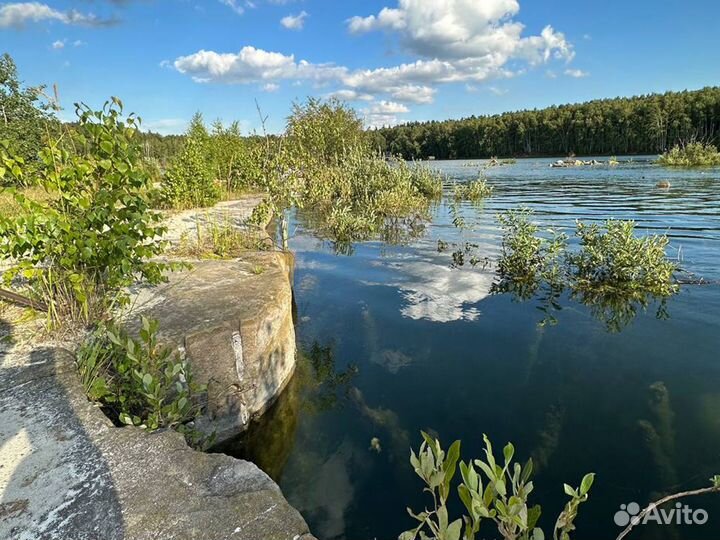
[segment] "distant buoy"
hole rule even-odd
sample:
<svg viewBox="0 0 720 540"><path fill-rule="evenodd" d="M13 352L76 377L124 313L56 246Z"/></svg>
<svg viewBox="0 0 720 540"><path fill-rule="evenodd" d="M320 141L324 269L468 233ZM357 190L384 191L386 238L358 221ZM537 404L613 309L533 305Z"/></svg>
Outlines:
<svg viewBox="0 0 720 540"><path fill-rule="evenodd" d="M670 187L670 182L666 180L661 180L663 181L658 182L656 186L658 188L665 189L669 189Z"/></svg>

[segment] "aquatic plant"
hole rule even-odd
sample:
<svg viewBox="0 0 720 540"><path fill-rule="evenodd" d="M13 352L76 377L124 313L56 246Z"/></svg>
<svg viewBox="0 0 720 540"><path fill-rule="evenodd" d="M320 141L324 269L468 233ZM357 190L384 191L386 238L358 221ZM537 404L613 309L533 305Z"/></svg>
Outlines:
<svg viewBox="0 0 720 540"><path fill-rule="evenodd" d="M577 223L576 234L580 240L579 251L569 251L567 235L554 229L542 230L530 220L532 212L526 209L509 211L497 217L503 229L502 253L498 265L498 281L493 287L494 292L508 293L525 300L537 295L547 316L542 324L556 322L549 312L559 309L558 298L566 290L576 299L589 307L592 314L604 322L610 331L618 331L633 320L639 309L646 309L654 299L662 300L656 314L659 319L667 317L666 305L662 301L678 292L678 285L675 276L677 265L666 257L668 241L665 235L635 236L635 222L609 220L602 226Z"/></svg>
<svg viewBox="0 0 720 540"><path fill-rule="evenodd" d="M76 363L86 394L90 400L100 403L113 420L122 424L140 427L151 431L167 427L191 434L187 424L195 418L200 410L205 387L194 383L191 366L171 348L160 344L158 340L158 322L142 317L139 339L132 338L120 327L112 322L100 325L97 330L86 339L76 354Z"/></svg>
<svg viewBox="0 0 720 540"><path fill-rule="evenodd" d="M532 211L526 208L516 209L497 216L503 230L502 251L498 266L500 281L499 287L503 290L514 292L522 298L528 298L535 294L541 285L546 284L552 289L562 288L567 278L564 263L564 258L567 248L567 236L560 231L550 228L540 233L540 227L531 221Z"/></svg>
<svg viewBox="0 0 720 540"><path fill-rule="evenodd" d="M113 98L98 112L82 104L75 105L79 123L75 133L77 152L67 151L62 137L54 141L40 152L41 164L35 172L37 185L47 194L43 197L27 197L24 192L10 190L17 208L14 216L0 215L0 260L9 261L11 266L4 274L5 283L23 287L34 297L49 307L49 324L54 327L80 322L88 323L102 317L113 306L126 300L124 288L138 280L158 284L169 266L151 259L163 252L161 216L152 209L155 195L148 174L140 165L141 153L135 137L140 123L134 115L123 117L123 104L118 98ZM16 161L11 174L22 172L21 162ZM4 161L9 158L4 150L0 149Z"/></svg>
<svg viewBox="0 0 720 540"><path fill-rule="evenodd" d="M715 145L698 142L691 142L691 143L675 146L670 150L661 155L658 159L658 163L665 166L686 167L697 167L720 166L720 153Z"/></svg>
<svg viewBox="0 0 720 540"><path fill-rule="evenodd" d="M483 522L491 523L504 540L544 540L545 536L537 524L542 511L539 505L529 506L529 497L534 488L532 480L533 464L531 458L524 466L512 461L515 454L515 447L509 442L503 449L502 463L496 460L490 440L485 435L485 459L475 459L467 462L460 461L460 441L455 441L446 452L438 440L423 432L423 442L418 453L411 451L410 461L414 470L426 485L425 489L432 497L432 507L416 514L408 508L409 515L420 523L415 528L400 534L400 540L413 540L418 537L422 540L474 540ZM564 483L564 490L570 499L556 520L552 536L557 540L569 540L580 505L587 501L595 477L593 473L586 474L577 488ZM460 519L451 520L448 509L453 481L458 467L458 461L462 480L457 487L457 492L466 512Z"/></svg>
<svg viewBox="0 0 720 540"><path fill-rule="evenodd" d="M580 252L567 255L573 278L573 288L577 291L590 291L596 294L604 292L642 293L662 297L671 296L677 292L678 287L673 278L678 266L666 257L666 248L669 241L666 235L635 236L635 221L607 220L602 228L598 224L587 225L581 222L577 223L576 234L580 240Z"/></svg>
<svg viewBox="0 0 720 540"><path fill-rule="evenodd" d="M469 182L454 185L454 198L457 200L464 200L476 202L480 201L490 196L493 191L493 187L488 184L485 178L482 177Z"/></svg>

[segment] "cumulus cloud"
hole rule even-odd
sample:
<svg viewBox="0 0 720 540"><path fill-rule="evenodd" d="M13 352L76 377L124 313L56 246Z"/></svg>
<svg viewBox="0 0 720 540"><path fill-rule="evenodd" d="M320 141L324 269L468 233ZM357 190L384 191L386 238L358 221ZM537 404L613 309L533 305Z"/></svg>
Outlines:
<svg viewBox="0 0 720 540"><path fill-rule="evenodd" d="M271 93L276 92L280 89L280 85L273 83L265 83L267 84L263 85L262 90L265 92Z"/></svg>
<svg viewBox="0 0 720 540"><path fill-rule="evenodd" d="M17 3L8 3L0 6L0 28L23 28L29 23L35 23L43 21L55 21L63 24L83 26L108 26L117 23L115 18L105 19L101 18L91 13L83 13L76 10L61 11L39 2L19 2Z"/></svg>
<svg viewBox="0 0 720 540"><path fill-rule="evenodd" d="M374 103L361 111L364 117L366 126L372 128L377 128L395 125L400 121L397 115L410 112L409 108L403 104L391 101L381 100Z"/></svg>
<svg viewBox="0 0 720 540"><path fill-rule="evenodd" d="M378 14L365 17L356 16L348 20L348 27L351 33L358 34L379 30L384 30L398 34L403 45L409 50L423 57L452 60L485 58L485 63L501 65L511 58L528 56L544 58L554 54L565 58L572 57L572 48L563 35L554 31L550 26L545 27L540 36L521 37L525 26L512 19L518 14L520 7L517 0L448 0L441 2L434 0L399 0L396 8L383 8Z"/></svg>
<svg viewBox="0 0 720 540"><path fill-rule="evenodd" d="M58 49L63 49L65 46L65 40L56 40L56 41L52 43L52 48L57 50Z"/></svg>
<svg viewBox="0 0 720 540"><path fill-rule="evenodd" d="M307 12L303 11L296 15L289 15L281 19L281 25L287 29L296 30L300 30L304 29L305 19L309 16Z"/></svg>
<svg viewBox="0 0 720 540"><path fill-rule="evenodd" d="M174 68L200 82L243 84L277 82L281 80L310 81L318 85L335 85L334 94L346 100L379 99L400 103L428 104L433 102L440 84L463 83L474 89L477 84L514 76L524 72L523 66L537 66L553 61L570 62L575 54L572 46L561 32L548 25L537 35L523 36L524 25L514 19L520 8L517 0L445 0L398 0L398 7L386 7L373 15L352 17L347 23L351 33L358 34L381 30L396 36L407 51L417 56L416 60L396 65L364 69L352 69L332 64L319 64L297 59L292 55L268 51L247 46L236 53L223 53L203 50L175 59ZM303 12L296 16L289 16L282 20L285 28L300 29L307 14Z"/></svg>

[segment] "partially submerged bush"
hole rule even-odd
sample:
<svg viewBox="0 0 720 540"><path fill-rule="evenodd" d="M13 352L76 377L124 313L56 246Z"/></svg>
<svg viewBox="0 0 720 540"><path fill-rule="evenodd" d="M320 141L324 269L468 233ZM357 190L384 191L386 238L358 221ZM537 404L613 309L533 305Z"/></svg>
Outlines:
<svg viewBox="0 0 720 540"><path fill-rule="evenodd" d="M160 345L157 338L158 322L143 317L138 339L134 339L118 326L114 324L101 325L85 342L77 352L77 365L82 382L89 399L100 403L113 420L121 424L137 426L151 431L167 427L188 433L187 424L195 418L199 412L205 388L194 383L189 363L179 357L179 353L168 347Z"/></svg>
<svg viewBox="0 0 720 540"><path fill-rule="evenodd" d="M698 142L693 142L683 145L677 145L659 157L658 162L662 165L668 166L695 167L720 166L720 153L715 145Z"/></svg>
<svg viewBox="0 0 720 540"><path fill-rule="evenodd" d="M490 196L493 191L493 187L489 185L484 178L478 178L478 179L468 182L456 185L454 189L454 196L456 200L464 200L476 202L480 201Z"/></svg>
<svg viewBox="0 0 720 540"><path fill-rule="evenodd" d="M666 251L668 240L666 236L635 237L635 222L608 220L603 227L577 222L576 234L580 239L580 249L575 253L568 251L567 236L552 229L541 232L538 226L530 221L532 213L525 209L498 216L504 230L502 254L498 266L499 282L494 289L499 292L510 292L524 300L542 291L544 300L552 307L557 308L556 298L565 290L569 290L573 297L590 307L592 312L604 320L611 331L616 331L633 319L638 307L646 308L653 299L665 299L677 293L678 287L674 276L678 266L667 258ZM660 304L658 318L666 315L664 304Z"/></svg>
<svg viewBox="0 0 720 540"><path fill-rule="evenodd" d="M576 233L580 240L581 249L578 253L569 255L569 262L571 266L576 289L599 292L603 291L642 292L661 297L669 296L676 293L678 288L673 278L678 266L667 258L666 251L668 237L655 235L640 237L635 237L635 223L631 221L608 220L603 228L596 224L588 226L579 221Z"/></svg>
<svg viewBox="0 0 720 540"><path fill-rule="evenodd" d="M312 208L320 218L320 225L334 240L343 241L358 240L382 233L387 224L396 224L404 218L416 216L426 217L431 201L442 192L442 181L439 176L422 167L412 166L404 162L390 163L357 150L347 154L342 162L324 167L307 179L304 197L305 205Z"/></svg>
<svg viewBox="0 0 720 540"><path fill-rule="evenodd" d="M497 217L503 229L502 252L498 267L502 289L512 291L522 298L528 298L536 293L541 285L548 284L552 290L561 286L565 279L564 258L567 247L567 235L550 228L539 235L540 228L530 220L533 212L524 208L519 210L511 210Z"/></svg>
<svg viewBox="0 0 720 540"><path fill-rule="evenodd" d="M426 485L425 491L432 495L432 507L416 514L408 508L409 515L419 522L418 526L402 534L399 540L430 540L474 540L480 531L483 521L495 527L500 537L506 540L544 540L545 534L537 525L541 512L540 505L529 506L529 497L534 487L531 478L533 471L533 463L531 459L524 465L512 461L515 454L514 446L509 442L503 449L503 457L501 462L496 461L490 440L485 435L485 459L476 459L469 462L460 462L461 481L456 489L466 512L461 518L454 520L450 518L448 505L460 455L460 440L453 443L447 452L443 450L439 441L423 432L424 441L417 456L412 450L410 460L414 470ZM553 537L557 540L568 540L575 529L574 521L577 517L579 506L587 500L595 474L586 474L576 489L564 483L564 491L570 498L554 524Z"/></svg>
<svg viewBox="0 0 720 540"><path fill-rule="evenodd" d="M156 284L163 280L163 273L169 266L151 260L163 251L161 216L152 210L153 192L149 176L140 163L140 150L135 138L139 120L132 115L123 119L121 101L114 97L101 111L93 111L84 105L77 105L78 124L76 138L77 151L71 154L60 141L55 141L41 152L42 165L37 172L37 183L47 193L47 197L28 198L21 192L12 190L18 209L15 216L0 215L0 260L10 260L11 266L3 276L6 284L15 283L28 288L31 294L49 307L49 322L54 326L75 322L89 323L102 316L111 307L127 299L123 289L138 280Z"/></svg>

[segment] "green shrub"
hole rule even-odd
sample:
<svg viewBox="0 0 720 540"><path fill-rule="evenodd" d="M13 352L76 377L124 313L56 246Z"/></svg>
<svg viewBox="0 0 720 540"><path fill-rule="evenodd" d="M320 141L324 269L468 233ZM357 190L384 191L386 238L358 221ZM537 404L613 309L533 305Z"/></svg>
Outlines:
<svg viewBox="0 0 720 540"><path fill-rule="evenodd" d="M659 157L658 162L662 165L668 166L695 167L720 166L720 153L714 145L696 142L683 145L677 145Z"/></svg>
<svg viewBox="0 0 720 540"><path fill-rule="evenodd" d="M205 144L195 138L189 137L186 141L182 152L174 162L171 167L166 173L163 186L168 205L177 209L198 208L212 206L220 200L220 191L213 177L206 153L207 149Z"/></svg>
<svg viewBox="0 0 720 540"><path fill-rule="evenodd" d="M0 140L8 141L13 150L26 164L30 168L37 160L38 152L44 147L48 132L56 130L58 123L52 113L52 103L43 103L44 87L24 87L19 79L16 64L8 53L0 55L0 110L2 114L0 124ZM12 177L7 177L5 181L11 181Z"/></svg>
<svg viewBox="0 0 720 540"><path fill-rule="evenodd" d="M29 287L31 293L50 307L49 322L54 326L71 322L89 322L101 317L111 307L126 300L124 288L137 281L160 282L169 266L150 260L163 251L161 216L151 208L153 192L150 179L140 163L140 151L135 138L139 120L132 115L123 120L121 101L114 97L101 111L93 111L84 105L76 105L79 123L77 129L78 152L72 154L57 140L41 151L42 166L37 172L39 184L48 197L26 197L23 192L11 190L18 208L15 216L0 215L0 260L10 260L11 267L3 276L7 284L14 282Z"/></svg>
<svg viewBox="0 0 720 540"><path fill-rule="evenodd" d="M134 339L115 324L102 325L86 340L77 352L77 364L80 376L89 399L100 403L116 422L152 430L168 427L186 431L188 422L192 421L200 411L205 388L194 383L190 366L180 358L178 352L160 345L157 338L158 322L143 317L139 340Z"/></svg>
<svg viewBox="0 0 720 540"><path fill-rule="evenodd" d="M542 530L536 526L542 511L539 505L530 506L528 501L534 487L532 480L533 464L531 459L524 466L512 461L516 451L510 442L504 447L502 461L497 462L489 439L485 435L485 458L459 463L461 478L457 491L466 512L460 519L451 520L448 507L453 482L460 458L460 440L453 443L446 453L439 441L423 432L424 440L417 455L412 450L410 461L416 473L426 485L425 491L432 496L432 506L417 514L408 508L408 514L420 523L414 529L404 532L399 540L413 540L419 536L422 540L474 540L478 534L483 521L495 527L500 537L506 540L544 540L545 536ZM570 498L554 524L553 537L557 540L569 540L580 505L586 501L595 476L592 472L584 476L578 489L564 484L564 491Z"/></svg>
<svg viewBox="0 0 720 540"><path fill-rule="evenodd" d="M580 239L580 249L573 253L568 249L566 236L552 229L541 232L538 226L530 221L532 213L526 210L508 212L498 218L504 230L502 252L498 267L499 282L494 285L494 292L508 292L524 300L541 293L542 311L559 310L557 299L567 289L573 297L589 307L593 315L604 321L609 331L616 332L633 320L638 310L647 308L653 300L662 300L657 312L658 319L667 317L664 300L679 291L674 275L678 267L666 257L667 236L635 237L635 222L608 220L603 227L577 222L576 234ZM554 322L554 317L548 316L542 323Z"/></svg>
<svg viewBox="0 0 720 540"><path fill-rule="evenodd" d="M286 132L292 153L306 163L313 161L324 164L335 163L342 160L347 153L360 149L362 153L370 154L369 138L363 128L363 123L355 111L338 100L332 99L326 101L310 98L304 103L294 103L292 113L288 120Z"/></svg>
<svg viewBox="0 0 720 540"><path fill-rule="evenodd" d="M456 200L464 200L476 202L484 199L490 196L493 191L493 187L489 185L484 178L479 178L479 179L469 182L461 184L457 184L454 189L454 196Z"/></svg>
<svg viewBox="0 0 720 540"><path fill-rule="evenodd" d="M617 290L627 292L639 291L662 297L669 296L676 293L678 288L673 278L678 266L666 258L667 236L655 236L635 237L635 223L631 221L608 220L603 229L595 224L588 226L579 221L576 233L580 240L580 252L568 256L576 289L597 291L606 290Z"/></svg>
<svg viewBox="0 0 720 540"><path fill-rule="evenodd" d="M498 270L501 281L500 289L513 292L522 298L528 298L536 293L543 284L549 285L551 290L561 287L566 279L563 259L567 248L567 235L550 228L541 235L538 226L531 221L532 211L524 208L519 210L511 210L497 217L503 229L502 250Z"/></svg>

